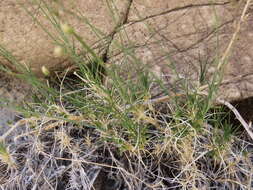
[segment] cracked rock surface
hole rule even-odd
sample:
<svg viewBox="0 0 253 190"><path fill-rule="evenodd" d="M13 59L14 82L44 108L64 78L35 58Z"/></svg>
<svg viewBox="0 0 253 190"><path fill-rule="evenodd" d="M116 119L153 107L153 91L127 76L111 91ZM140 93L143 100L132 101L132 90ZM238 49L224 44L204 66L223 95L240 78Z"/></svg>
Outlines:
<svg viewBox="0 0 253 190"><path fill-rule="evenodd" d="M63 68L70 64L69 61L64 58L57 58L53 56L53 52L56 42L46 32L50 32L54 38L58 39L59 35L56 30L52 25L47 17L48 10L45 6L49 6L51 11L55 12L54 16L59 15L60 22L68 24L75 28L76 32L82 36L86 42L96 48L98 52L106 45L104 41L100 41L101 37L93 32L95 28L99 29L104 35L110 34L116 25L121 15L124 14L125 4L129 1L125 0L117 0L110 4L110 6L116 6L119 15L114 20L108 7L107 1L103 0L96 1L92 0L82 1L83 0L71 1L63 1L56 3L50 0L43 1L23 0L17 2L16 0L8 0L6 1L0 0L0 34L1 44L17 58L17 60L30 66L35 72L40 73L42 64L51 69L56 69ZM11 65L7 61L0 56L0 63ZM85 22L86 18L94 28L89 27ZM39 24L34 20L37 20L41 23ZM61 23L53 23L58 25ZM73 16L74 13L78 16ZM54 19L51 16L50 19Z"/></svg>
<svg viewBox="0 0 253 190"><path fill-rule="evenodd" d="M226 1L216 1L212 3L202 0L191 0L183 1L171 0L170 2L158 1L148 1L145 4L138 0L134 0L128 18L123 28L129 36L124 41L124 46L131 48L132 47L140 60L153 69L160 76L167 76L167 78L172 78L175 71L185 78L198 83L201 75L201 67L207 64L206 73L207 78L212 78L213 70L217 64L216 55L222 56L230 41L235 30L236 23L241 13L240 6L232 4ZM230 101L247 98L253 95L253 64L252 37L253 15L249 10L247 21L242 25L240 34L230 55L225 69L224 82L221 86L219 92L219 97L223 98ZM111 54L117 56L112 56L115 61L111 62L122 62L124 55L120 54L120 50L112 46L111 49ZM122 37L119 32L114 39L116 41Z"/></svg>

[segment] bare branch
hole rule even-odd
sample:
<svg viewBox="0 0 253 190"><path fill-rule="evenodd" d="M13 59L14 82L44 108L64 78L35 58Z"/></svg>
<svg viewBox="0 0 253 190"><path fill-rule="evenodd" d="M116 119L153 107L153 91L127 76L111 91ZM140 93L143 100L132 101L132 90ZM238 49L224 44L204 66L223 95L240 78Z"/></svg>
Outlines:
<svg viewBox="0 0 253 190"><path fill-rule="evenodd" d="M233 105L226 101L222 99L218 98L217 97L217 101L222 104L226 106L234 113L236 117L240 122L247 132L248 134L251 138L253 141L253 132L249 129L251 128L251 124L247 124L245 120L242 117L238 111Z"/></svg>

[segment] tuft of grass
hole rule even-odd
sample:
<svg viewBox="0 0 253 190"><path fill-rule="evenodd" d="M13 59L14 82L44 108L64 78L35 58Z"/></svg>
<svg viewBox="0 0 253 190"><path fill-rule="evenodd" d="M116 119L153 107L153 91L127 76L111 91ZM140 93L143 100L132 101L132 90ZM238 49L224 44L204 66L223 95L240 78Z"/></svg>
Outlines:
<svg viewBox="0 0 253 190"><path fill-rule="evenodd" d="M24 117L26 128L22 133L13 137L9 142L10 152L4 143L0 143L0 153L1 163L8 165L7 181L0 185L4 189L70 189L89 189L93 188L102 189L112 185L112 189L123 188L131 190L145 189L250 189L252 185L252 143L235 132L232 123L217 109L213 109L217 90L222 79L222 68L225 58L215 60L213 64L218 68L212 79L207 82L206 77L207 67L206 63L200 63L200 75L198 84L194 84L186 78L180 77L175 70L176 80L175 86L168 89L165 81L156 78L150 69L145 67L132 50L123 46L119 40L114 43L124 55L121 65L106 66L106 61L94 48L88 45L74 29L66 23L62 24L61 19L47 2L41 1L41 10L56 29L58 36L54 36L41 25L56 44L56 52L60 57L63 52L75 63L75 71L68 70L53 75L49 68L42 67L46 76L45 80L39 79L26 68L17 76L23 78L33 86L33 101L24 103L19 109ZM100 39L109 39L80 15L76 15L89 26ZM0 54L14 64L20 65L7 50L0 46ZM117 23L117 9L107 1L108 6ZM76 40L82 49L79 53L70 41ZM14 131L8 131L1 139L6 142L6 137L11 135ZM138 75L127 73L130 66ZM24 7L27 12L37 23L41 23ZM154 89L160 92L160 97L154 97ZM203 84L208 89L207 93L203 93ZM7 72L13 73L6 68L2 68ZM122 37L125 31L121 31Z"/></svg>
<svg viewBox="0 0 253 190"><path fill-rule="evenodd" d="M0 142L0 163L2 163L2 164L7 166L8 169L15 168L15 165L13 157L10 153L6 146L3 142Z"/></svg>

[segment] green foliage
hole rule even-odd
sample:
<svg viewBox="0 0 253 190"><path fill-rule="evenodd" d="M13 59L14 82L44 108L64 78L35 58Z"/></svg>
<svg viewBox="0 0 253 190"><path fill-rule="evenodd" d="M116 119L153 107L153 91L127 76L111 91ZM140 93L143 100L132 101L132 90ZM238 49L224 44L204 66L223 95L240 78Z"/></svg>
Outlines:
<svg viewBox="0 0 253 190"><path fill-rule="evenodd" d="M87 144L114 146L116 153L136 164L136 157L140 158L138 165L144 167L143 171L160 167L176 168L178 176L173 175L175 181L182 184L193 182L202 176L201 165L197 160L211 156L212 160L222 160L233 143L235 132L228 118L220 114L222 111L218 109L217 114L212 109L217 90L222 79L222 72L217 72L210 82L205 79L208 67L207 63L200 63L200 70L199 85L194 85L186 79L182 79L177 75L177 71L172 67L181 84L173 86L180 93L175 95L172 90L167 88L165 82L155 77L151 70L140 61L131 48L127 48L119 41L114 42L115 46L123 53L123 60L124 64L107 66L105 57L100 55L70 26L66 23L62 23L55 11L45 1L41 1L41 10L54 27L57 35L50 33L29 11L25 6L24 9L42 28L52 39L56 46L62 48L57 50L59 55L63 52L73 62L76 67L74 72L65 71L52 75L46 72L48 76L42 80L38 78L27 68L21 67L17 60L4 47L0 46L0 55L20 69L20 74L15 74L32 85L32 102L26 102L16 109L26 118L32 118L36 121L29 123L31 134L37 134L40 130L45 129L42 133L38 135L35 144L38 145L39 137L50 132L57 137L57 129L51 130L53 128L73 127L77 129L84 129L91 132L92 143L87 140L89 136L83 137L82 144L86 137ZM97 37L109 41L110 37L106 36L78 12L77 17L90 27ZM158 91L162 92L159 96L170 96L169 100L158 104L152 96L152 86L157 86ZM4 144L0 142L0 156L4 156L6 163L11 158ZM67 142L63 147L71 147L75 140L68 139L69 133L61 131ZM77 51L72 42L73 40L79 43L81 50ZM207 94L202 93L200 85L207 85ZM166 159L176 160L171 163L159 164ZM217 66L220 60L215 60L211 65ZM67 154L76 156L71 148ZM2 71L13 73L3 66ZM119 32L121 39L124 35L124 30ZM116 23L116 14L111 10ZM143 163L148 159L148 167ZM129 71L136 71L137 75L133 74ZM74 149L81 149L77 144ZM62 154L62 148L57 156ZM165 171L158 171L156 175ZM120 173L126 170L119 169ZM130 64L132 70L128 70ZM150 31L154 30L149 26ZM159 109L164 106L164 109Z"/></svg>

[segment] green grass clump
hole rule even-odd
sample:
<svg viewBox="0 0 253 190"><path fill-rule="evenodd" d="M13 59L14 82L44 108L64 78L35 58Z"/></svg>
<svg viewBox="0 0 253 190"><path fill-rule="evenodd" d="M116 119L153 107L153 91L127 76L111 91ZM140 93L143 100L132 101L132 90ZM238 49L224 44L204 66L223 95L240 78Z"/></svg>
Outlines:
<svg viewBox="0 0 253 190"><path fill-rule="evenodd" d="M68 56L75 65L75 71L68 69L59 73L51 71L44 66L41 71L46 75L44 79L39 79L27 68L23 68L18 75L3 67L3 71L8 72L27 81L33 88L32 101L26 102L17 110L24 116L25 131L11 139L8 145L1 143L0 148L1 165L7 166L6 182L0 185L3 189L35 189L39 187L55 189L90 189L97 186L99 182L105 181L104 188L112 180L115 187L130 189L246 189L252 184L250 173L253 169L250 160L251 153L246 150L253 145L240 136L220 109L214 109L214 101L222 76L222 72L217 72L211 81L206 83L206 65L202 65L198 86L184 78L180 78L175 71L176 81L176 86L168 88L166 82L156 77L140 60L135 54L133 49L124 47L120 42L115 41L115 46L124 54L122 64L108 65L104 56L99 54L70 26L66 23L62 24L58 17L48 4L42 1L41 10L52 24L57 32L58 36L54 36L45 29L56 45L55 54ZM0 54L13 64L20 66L13 55L0 45ZM89 23L84 17L80 17L94 32L99 38L109 40L103 33ZM78 42L81 50L76 49L71 40ZM203 86L207 85L205 93L201 90ZM132 71L137 71L137 75L133 76ZM124 37L124 31L118 31ZM214 65L220 64L218 59ZM160 98L153 95L160 94ZM40 22L33 17L35 21Z"/></svg>

